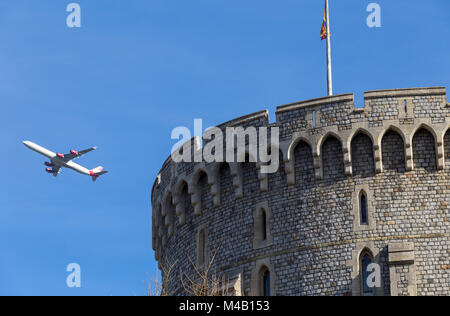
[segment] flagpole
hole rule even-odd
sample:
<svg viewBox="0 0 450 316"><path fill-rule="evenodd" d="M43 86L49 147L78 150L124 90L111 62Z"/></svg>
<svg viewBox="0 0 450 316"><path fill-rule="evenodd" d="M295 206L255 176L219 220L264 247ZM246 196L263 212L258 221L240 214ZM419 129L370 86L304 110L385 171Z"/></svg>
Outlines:
<svg viewBox="0 0 450 316"><path fill-rule="evenodd" d="M326 0L326 12L327 32L327 82L328 96L329 96L333 95L332 80L332 76L331 57L331 48L330 33L331 35L330 28L330 24L329 11L328 0Z"/></svg>

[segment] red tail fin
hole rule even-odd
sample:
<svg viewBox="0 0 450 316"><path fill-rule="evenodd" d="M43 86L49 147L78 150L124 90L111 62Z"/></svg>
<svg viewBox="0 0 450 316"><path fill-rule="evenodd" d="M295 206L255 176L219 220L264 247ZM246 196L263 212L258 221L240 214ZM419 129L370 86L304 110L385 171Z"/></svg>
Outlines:
<svg viewBox="0 0 450 316"><path fill-rule="evenodd" d="M92 176L92 173L96 174L97 173L101 172L103 169L103 167L101 166L99 166L91 170L90 171Z"/></svg>
<svg viewBox="0 0 450 316"><path fill-rule="evenodd" d="M90 171L90 175L92 176L92 180L95 181L100 176L108 172L109 171L102 171L104 167L100 166L95 168L91 170Z"/></svg>

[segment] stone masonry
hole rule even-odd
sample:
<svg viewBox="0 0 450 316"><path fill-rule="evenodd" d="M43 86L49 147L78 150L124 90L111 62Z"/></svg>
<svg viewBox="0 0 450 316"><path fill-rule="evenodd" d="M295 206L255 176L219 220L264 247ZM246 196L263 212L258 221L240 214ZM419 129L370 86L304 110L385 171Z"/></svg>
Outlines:
<svg viewBox="0 0 450 316"><path fill-rule="evenodd" d="M270 271L270 295L365 295L362 290L361 257L367 253L381 268L381 287L375 289L372 295L450 295L450 226L449 222L450 182L450 106L447 102L445 87L428 88L369 91L364 94L364 108L355 108L353 93L304 101L277 107L275 123L269 124L267 111L257 112L220 125L221 129L231 126L275 126L280 128L280 167L275 174L261 174L260 163L174 163L169 156L158 175L151 192L153 245L160 269L175 264L168 282L168 290L173 295L185 295L179 272L194 278L193 262L198 262L200 248L205 250L206 259L217 249L213 270L229 279L233 295L262 295L261 278L263 271ZM367 223L362 223L360 205L362 194L367 199ZM194 151L200 149L194 138L190 143Z"/></svg>

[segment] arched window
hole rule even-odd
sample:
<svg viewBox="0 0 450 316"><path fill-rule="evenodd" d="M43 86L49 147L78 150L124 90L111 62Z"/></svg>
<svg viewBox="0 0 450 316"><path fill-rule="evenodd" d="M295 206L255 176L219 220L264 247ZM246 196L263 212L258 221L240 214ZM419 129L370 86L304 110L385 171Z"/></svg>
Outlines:
<svg viewBox="0 0 450 316"><path fill-rule="evenodd" d="M253 229L253 248L257 249L269 246L272 244L273 240L271 233L271 228L270 221L271 223L272 214L267 201L259 203L253 213L254 224Z"/></svg>
<svg viewBox="0 0 450 316"><path fill-rule="evenodd" d="M364 295L372 295L374 291L374 288L369 286L368 282L368 278L371 273L372 272L368 271L368 267L372 262L373 264L373 257L371 253L367 250L365 250L361 253L360 260L360 267L361 289L361 294Z"/></svg>
<svg viewBox="0 0 450 316"><path fill-rule="evenodd" d="M261 212L261 225L262 223L261 232L261 237L262 241L265 241L267 238L267 218L266 213L264 209L262 209Z"/></svg>
<svg viewBox="0 0 450 316"><path fill-rule="evenodd" d="M270 271L266 268L265 267L262 269L261 278L261 295L264 296L269 296L271 295L270 286Z"/></svg>
<svg viewBox="0 0 450 316"><path fill-rule="evenodd" d="M198 237L198 241L197 258L197 262L199 266L205 264L206 258L206 235L204 227L199 230Z"/></svg>
<svg viewBox="0 0 450 316"><path fill-rule="evenodd" d="M365 192L363 191L361 191L360 196L360 221L361 225L368 225L368 215L367 200L367 196Z"/></svg>

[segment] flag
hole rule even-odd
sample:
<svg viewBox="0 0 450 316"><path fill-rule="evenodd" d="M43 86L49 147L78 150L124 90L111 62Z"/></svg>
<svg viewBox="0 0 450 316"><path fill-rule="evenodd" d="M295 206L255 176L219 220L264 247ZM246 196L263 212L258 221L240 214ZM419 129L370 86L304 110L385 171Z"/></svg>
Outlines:
<svg viewBox="0 0 450 316"><path fill-rule="evenodd" d="M321 40L327 39L328 31L327 21L326 14L326 7L325 10L323 20L321 31Z"/></svg>

